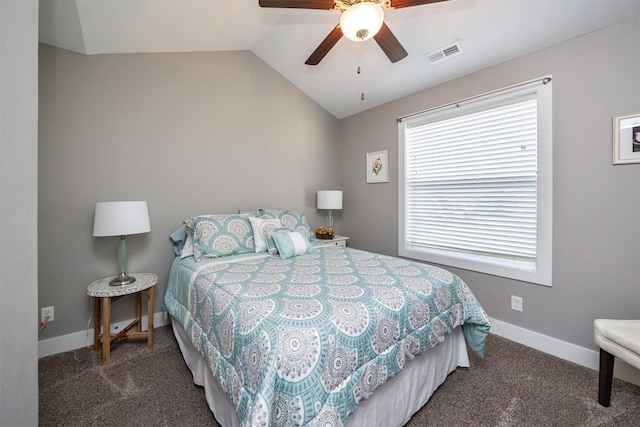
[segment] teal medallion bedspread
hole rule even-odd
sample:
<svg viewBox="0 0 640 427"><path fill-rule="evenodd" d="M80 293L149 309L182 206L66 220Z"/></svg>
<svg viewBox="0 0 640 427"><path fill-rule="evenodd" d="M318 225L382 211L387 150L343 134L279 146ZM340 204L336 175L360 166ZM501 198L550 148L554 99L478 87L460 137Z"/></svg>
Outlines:
<svg viewBox="0 0 640 427"><path fill-rule="evenodd" d="M490 327L488 317L468 287L459 277L444 269L411 261L343 247L319 247L312 253L284 260L276 255L252 254L195 262L192 257L175 260L170 273L165 302L168 313L182 325L208 365L221 388L228 394L243 426L341 426L349 414L378 387L402 370L403 366L416 355L437 346L456 327L461 325L468 344L478 355L483 356L485 339Z"/></svg>

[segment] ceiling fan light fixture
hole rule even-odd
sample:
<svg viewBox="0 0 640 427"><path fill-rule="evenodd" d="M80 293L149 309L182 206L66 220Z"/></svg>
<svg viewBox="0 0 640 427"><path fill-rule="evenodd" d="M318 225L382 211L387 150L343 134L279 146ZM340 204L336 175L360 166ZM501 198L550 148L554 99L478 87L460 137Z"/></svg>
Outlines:
<svg viewBox="0 0 640 427"><path fill-rule="evenodd" d="M382 8L378 4L366 1L354 4L349 7L342 13L340 21L340 26L344 36L349 39L355 41L365 41L375 36L382 26L384 18L384 13Z"/></svg>

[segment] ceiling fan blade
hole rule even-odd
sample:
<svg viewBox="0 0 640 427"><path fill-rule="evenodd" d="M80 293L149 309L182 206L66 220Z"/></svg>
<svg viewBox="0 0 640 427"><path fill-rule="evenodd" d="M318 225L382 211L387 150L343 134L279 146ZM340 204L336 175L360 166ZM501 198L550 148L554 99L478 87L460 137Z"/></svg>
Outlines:
<svg viewBox="0 0 640 427"><path fill-rule="evenodd" d="M329 10L335 8L335 2L332 0L259 0L259 7L282 8L293 8L310 9Z"/></svg>
<svg viewBox="0 0 640 427"><path fill-rule="evenodd" d="M320 44L316 49L305 62L305 64L310 65L318 65L319 63L333 47L343 36L339 23L328 35Z"/></svg>
<svg viewBox="0 0 640 427"><path fill-rule="evenodd" d="M417 6L425 4L434 3L444 1L449 1L447 0L391 0L391 7L396 8L396 9L414 6Z"/></svg>
<svg viewBox="0 0 640 427"><path fill-rule="evenodd" d="M383 22L382 26L378 33L374 37L375 40L387 56L392 63L394 63L404 58L408 55L406 51L392 32L387 25Z"/></svg>

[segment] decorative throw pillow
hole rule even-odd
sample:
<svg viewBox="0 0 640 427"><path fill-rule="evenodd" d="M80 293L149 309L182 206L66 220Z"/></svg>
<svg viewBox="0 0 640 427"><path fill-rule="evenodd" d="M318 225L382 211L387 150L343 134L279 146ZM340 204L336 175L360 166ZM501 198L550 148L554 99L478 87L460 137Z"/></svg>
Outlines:
<svg viewBox="0 0 640 427"><path fill-rule="evenodd" d="M278 249L275 242L273 238L273 234L278 233L286 233L291 232L291 230L287 228L276 228L266 234L267 252L271 255L277 255L278 253Z"/></svg>
<svg viewBox="0 0 640 427"><path fill-rule="evenodd" d="M193 254L196 261L200 261L203 258L214 258L229 255L254 252L255 247L253 234L250 222L246 216L235 214L226 214L224 215L209 215L193 217L185 220L185 224L191 233L193 241Z"/></svg>
<svg viewBox="0 0 640 427"><path fill-rule="evenodd" d="M307 238L301 232L277 232L271 234L274 240L281 258L286 259L308 253L312 253L314 249Z"/></svg>
<svg viewBox="0 0 640 427"><path fill-rule="evenodd" d="M261 208L257 210L257 216L264 218L279 218L283 226L291 231L296 231L301 233L311 241L316 240L315 234L312 231L306 219L306 216L302 213L295 211L267 208Z"/></svg>
<svg viewBox="0 0 640 427"><path fill-rule="evenodd" d="M266 252L268 248L267 243L267 234L270 234L274 229L282 227L281 221L276 218L272 218L266 219L254 217L249 217L253 232L254 237L255 253Z"/></svg>
<svg viewBox="0 0 640 427"><path fill-rule="evenodd" d="M172 232L169 236L172 243L173 248L174 252L177 256L181 255L184 247L187 236L186 226L183 223L181 226Z"/></svg>

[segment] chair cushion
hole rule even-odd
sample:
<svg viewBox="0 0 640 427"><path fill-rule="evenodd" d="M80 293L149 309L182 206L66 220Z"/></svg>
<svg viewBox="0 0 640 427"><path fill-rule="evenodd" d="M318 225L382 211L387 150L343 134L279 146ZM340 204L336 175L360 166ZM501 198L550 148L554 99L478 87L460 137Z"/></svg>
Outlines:
<svg viewBox="0 0 640 427"><path fill-rule="evenodd" d="M640 320L595 319L594 324L594 341L600 348L621 359L640 370Z"/></svg>

